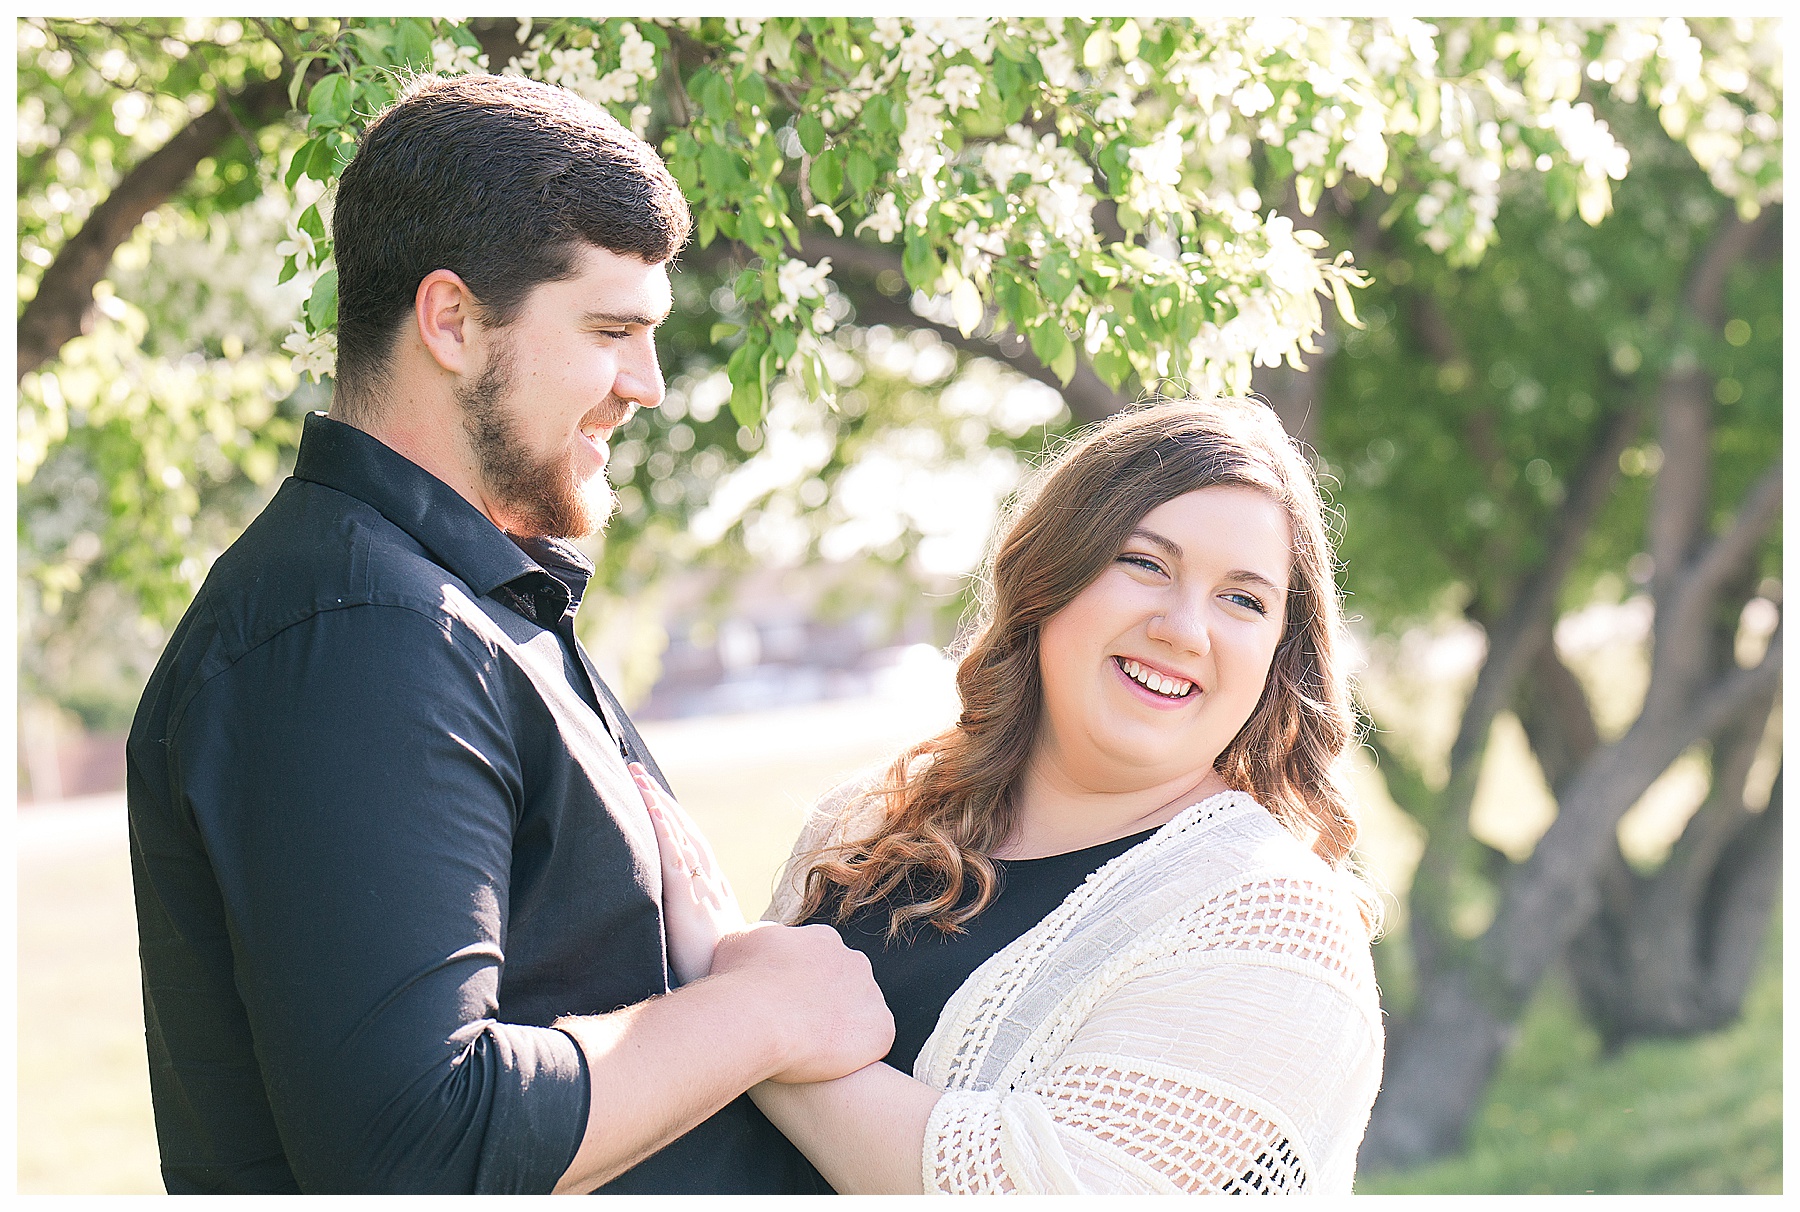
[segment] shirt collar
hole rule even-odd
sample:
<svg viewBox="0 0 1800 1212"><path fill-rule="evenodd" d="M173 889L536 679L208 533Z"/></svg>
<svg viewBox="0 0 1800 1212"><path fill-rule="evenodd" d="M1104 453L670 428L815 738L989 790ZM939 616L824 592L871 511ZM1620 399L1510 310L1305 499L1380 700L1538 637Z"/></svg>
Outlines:
<svg viewBox="0 0 1800 1212"><path fill-rule="evenodd" d="M500 599L541 626L552 626L562 614L578 605L593 567L570 543L548 538L513 539L447 484L367 433L317 412L306 416L294 476L347 494L367 503L421 544L436 561L467 584L477 595L490 596L503 586L512 587ZM559 605L553 588L544 595L545 579L560 585L568 592Z"/></svg>

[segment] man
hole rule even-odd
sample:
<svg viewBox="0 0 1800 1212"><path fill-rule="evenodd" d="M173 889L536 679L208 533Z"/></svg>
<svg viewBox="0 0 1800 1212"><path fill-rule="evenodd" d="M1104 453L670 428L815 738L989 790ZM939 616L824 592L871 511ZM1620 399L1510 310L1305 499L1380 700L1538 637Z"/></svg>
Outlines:
<svg viewBox="0 0 1800 1212"><path fill-rule="evenodd" d="M709 977L670 992L655 837L626 762L656 766L573 636L573 615L592 568L566 539L594 532L610 511L605 440L635 407L656 407L664 393L652 333L671 308L667 266L689 234L688 208L656 154L599 110L560 90L510 77L422 81L370 127L340 184L333 224L340 293L338 373L330 415L308 417L294 476L213 570L151 678L129 738L129 799L152 1089L169 1191L779 1191L791 1156L741 1093L761 1080L818 1081L850 1073L884 1054L893 1027L863 959L826 928L747 928L720 943Z"/></svg>

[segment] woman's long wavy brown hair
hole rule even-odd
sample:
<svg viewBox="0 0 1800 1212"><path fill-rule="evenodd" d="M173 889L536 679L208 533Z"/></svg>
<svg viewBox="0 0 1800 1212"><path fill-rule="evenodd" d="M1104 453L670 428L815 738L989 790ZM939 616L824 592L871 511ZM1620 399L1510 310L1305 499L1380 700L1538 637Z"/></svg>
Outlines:
<svg viewBox="0 0 1800 1212"><path fill-rule="evenodd" d="M903 752L880 783L862 794L884 800L881 824L872 834L806 855L802 920L828 906L840 923L862 908L893 897L890 937L923 922L951 934L986 907L998 890L991 854L1014 824L1016 788L1038 735L1042 696L1038 649L1041 629L1115 559L1131 531L1149 511L1187 492L1219 485L1261 490L1283 507L1291 526L1293 549L1285 627L1257 707L1214 765L1230 787L1250 793L1333 867L1344 865L1358 829L1336 765L1353 732L1347 681L1338 656L1341 613L1320 494L1310 467L1268 406L1250 399L1161 400L1117 415L1068 443L1047 462L1012 507L982 584L978 622L956 673L963 712L954 727ZM963 904L970 879L977 894Z"/></svg>

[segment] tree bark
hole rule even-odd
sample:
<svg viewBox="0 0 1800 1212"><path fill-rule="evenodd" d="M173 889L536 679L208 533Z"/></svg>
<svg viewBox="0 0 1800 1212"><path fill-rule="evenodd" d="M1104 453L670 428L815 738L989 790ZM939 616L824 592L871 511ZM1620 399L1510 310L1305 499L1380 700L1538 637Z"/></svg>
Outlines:
<svg viewBox="0 0 1800 1212"><path fill-rule="evenodd" d="M214 154L242 128L253 131L274 121L290 111L286 78L255 81L226 96L131 169L64 244L40 280L37 292L17 321L17 380L55 358L64 344L92 327L93 289L104 277L119 246L128 240L145 215L166 202L188 183L200 161Z"/></svg>

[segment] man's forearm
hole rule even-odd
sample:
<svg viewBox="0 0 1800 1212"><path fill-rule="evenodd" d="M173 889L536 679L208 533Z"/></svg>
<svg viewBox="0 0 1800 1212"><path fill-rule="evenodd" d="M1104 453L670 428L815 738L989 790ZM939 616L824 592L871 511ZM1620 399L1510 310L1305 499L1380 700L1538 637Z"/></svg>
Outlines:
<svg viewBox="0 0 1800 1212"><path fill-rule="evenodd" d="M808 1084L761 1083L750 1091L760 1110L797 1146L839 1194L919 1194L923 1192L922 1157L926 1124L941 1092L885 1064L876 1063L838 1080Z"/></svg>
<svg viewBox="0 0 1800 1212"><path fill-rule="evenodd" d="M663 996L602 1016L564 1018L553 1024L576 1040L586 1059L591 1097L586 1128L577 1154L555 1188L556 1194L585 1193L609 1181L687 1132L740 1094L782 1067L781 1045L766 1016L755 1012L754 997L729 975L696 982Z"/></svg>

